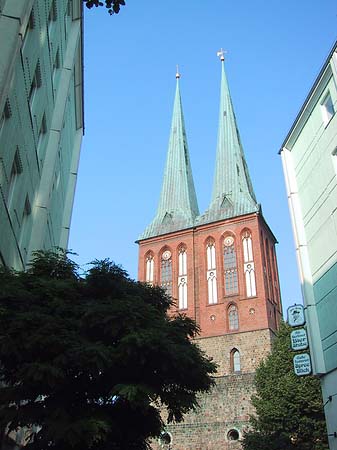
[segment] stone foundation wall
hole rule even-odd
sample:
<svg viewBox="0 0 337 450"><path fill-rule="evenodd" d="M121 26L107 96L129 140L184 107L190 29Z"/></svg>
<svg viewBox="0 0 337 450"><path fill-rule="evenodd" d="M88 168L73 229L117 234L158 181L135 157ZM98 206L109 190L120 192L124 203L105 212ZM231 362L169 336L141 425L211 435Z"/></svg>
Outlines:
<svg viewBox="0 0 337 450"><path fill-rule="evenodd" d="M250 399L255 390L254 385L254 373L261 360L270 352L273 335L271 330L263 330L197 339L198 345L218 363L218 373L216 377L216 383L210 393L199 397L199 409L186 415L183 422L178 424L167 424L166 429L171 438L171 444L164 444L159 441L153 441L152 450L241 450L240 440L249 425L249 418L254 412ZM230 364L230 351L234 348L239 349L241 358L241 371L233 373ZM231 433L237 433L238 440L231 440Z"/></svg>

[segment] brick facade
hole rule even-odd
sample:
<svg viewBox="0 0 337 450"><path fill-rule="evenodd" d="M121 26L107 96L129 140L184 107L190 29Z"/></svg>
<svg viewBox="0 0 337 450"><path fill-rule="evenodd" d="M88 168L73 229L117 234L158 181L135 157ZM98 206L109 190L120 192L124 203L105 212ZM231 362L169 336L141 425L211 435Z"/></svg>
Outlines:
<svg viewBox="0 0 337 450"><path fill-rule="evenodd" d="M260 362L268 353L282 313L275 250L275 238L260 213L252 213L247 215L219 221L139 241L139 280L148 282L146 269L149 256L153 262L153 274L150 281L154 284L163 284L162 262L166 255L170 261L170 269L172 296L176 301L169 314L181 312L196 320L202 330L197 341L200 346L218 365L216 384L209 394L201 396L199 400L200 408L186 415L183 423L166 425L172 442L168 445L156 441L152 443L152 449L157 450L163 448L174 450L236 450L241 448L239 441L253 411L250 399L254 389L254 373ZM227 295L226 276L224 256L226 240L230 235L235 250L236 282L235 294ZM249 293L245 271L247 266L243 246L245 231L250 236L252 245L253 264L256 290ZM214 245L215 251L216 289L217 295L215 303L210 303L208 277L207 245L210 241ZM179 253L183 247L186 253L187 307L179 308ZM232 305L236 311L235 321L231 323L230 312ZM238 439L230 440L230 433L234 433Z"/></svg>

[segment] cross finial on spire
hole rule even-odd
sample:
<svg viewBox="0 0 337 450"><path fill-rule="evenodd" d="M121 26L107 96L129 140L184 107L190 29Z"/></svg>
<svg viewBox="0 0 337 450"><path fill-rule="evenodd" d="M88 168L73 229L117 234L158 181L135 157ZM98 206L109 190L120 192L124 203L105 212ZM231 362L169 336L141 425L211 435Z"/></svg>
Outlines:
<svg viewBox="0 0 337 450"><path fill-rule="evenodd" d="M227 51L222 48L221 47L220 51L217 52L217 56L220 57L220 60L223 61L225 60L225 56L224 56Z"/></svg>
<svg viewBox="0 0 337 450"><path fill-rule="evenodd" d="M179 79L180 77L181 76L179 72L179 67L177 63L176 68L176 79Z"/></svg>

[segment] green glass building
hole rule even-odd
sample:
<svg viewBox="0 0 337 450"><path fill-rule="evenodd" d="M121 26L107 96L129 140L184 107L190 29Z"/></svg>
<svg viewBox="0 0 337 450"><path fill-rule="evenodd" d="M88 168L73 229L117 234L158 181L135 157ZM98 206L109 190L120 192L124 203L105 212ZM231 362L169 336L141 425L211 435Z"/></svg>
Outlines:
<svg viewBox="0 0 337 450"><path fill-rule="evenodd" d="M83 129L83 113L82 0L0 0L0 210L0 264L17 269L25 269L33 250L57 247L67 248L68 237Z"/></svg>

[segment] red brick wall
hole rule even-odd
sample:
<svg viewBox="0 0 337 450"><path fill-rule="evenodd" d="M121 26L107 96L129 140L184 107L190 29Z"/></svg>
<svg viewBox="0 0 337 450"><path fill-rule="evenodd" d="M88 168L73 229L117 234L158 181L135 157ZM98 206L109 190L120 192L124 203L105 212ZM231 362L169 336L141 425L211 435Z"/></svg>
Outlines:
<svg viewBox="0 0 337 450"><path fill-rule="evenodd" d="M178 299L178 249L181 244L186 245L188 271L187 275L188 293L188 308L184 312L198 322L201 328L202 336L215 336L231 332L228 326L228 308L231 304L235 304L239 312L239 330L243 332L268 328L275 330L281 314L281 308L278 277L275 253L275 239L261 215L255 214L243 216L172 233L139 242L139 280L145 281L145 261L146 255L150 250L153 254L155 267L154 284L160 284L160 266L161 256L164 250L168 249L172 252L173 298ZM239 294L226 296L224 290L223 259L223 238L229 234L234 237L236 250L239 287ZM249 229L252 236L257 295L253 297L247 298L243 268L243 254L241 234L244 229ZM208 295L206 273L207 268L206 253L206 241L210 236L215 240L218 294L218 304L208 304ZM177 307L172 309L172 313L178 311Z"/></svg>
<svg viewBox="0 0 337 450"><path fill-rule="evenodd" d="M146 255L150 250L154 257L155 268L154 284L160 284L160 264L162 252L168 249L172 252L173 298L178 299L178 250L181 243L186 247L187 261L188 309L182 311L197 321L201 328L200 337L196 340L200 346L218 365L216 384L210 393L199 398L200 408L186 415L182 423L167 425L167 431L172 435L172 444L163 446L156 441L152 443L152 449L191 450L237 450L241 448L240 441L230 441L227 434L231 430L237 430L240 439L248 426L249 416L254 412L250 400L251 396L254 391L254 373L261 360L270 352L272 340L281 315L281 304L275 250L276 240L261 215L256 213L248 215L204 225L145 240L139 242L139 280L145 281L145 263ZM236 250L239 288L237 295L226 296L224 289L223 253L224 238L227 234L234 237ZM246 229L251 231L256 282L256 297L247 297L243 267L244 265L241 233ZM208 301L206 243L210 237L215 241L216 259L218 303L210 305ZM235 303L239 314L239 328L234 331L229 330L228 315L228 307ZM230 354L235 349L240 352L240 372L234 372ZM177 306L172 308L169 314L175 314L178 310ZM165 411L162 417L165 421Z"/></svg>

